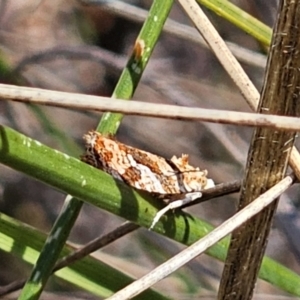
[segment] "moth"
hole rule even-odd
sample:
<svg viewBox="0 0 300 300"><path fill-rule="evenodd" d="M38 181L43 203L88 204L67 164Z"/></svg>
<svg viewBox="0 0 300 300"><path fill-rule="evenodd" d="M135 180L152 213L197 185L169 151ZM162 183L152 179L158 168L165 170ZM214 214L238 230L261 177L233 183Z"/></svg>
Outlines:
<svg viewBox="0 0 300 300"><path fill-rule="evenodd" d="M146 191L170 204L157 213L150 228L151 230L158 221L168 210L180 207L202 196L201 190L215 186L213 180L207 178L207 170L201 170L190 165L188 155L184 154L180 157L174 156L169 160L154 154L126 145L95 131L89 131L84 137L86 144L86 153L82 159L89 164L106 172L115 178L124 182L135 189Z"/></svg>

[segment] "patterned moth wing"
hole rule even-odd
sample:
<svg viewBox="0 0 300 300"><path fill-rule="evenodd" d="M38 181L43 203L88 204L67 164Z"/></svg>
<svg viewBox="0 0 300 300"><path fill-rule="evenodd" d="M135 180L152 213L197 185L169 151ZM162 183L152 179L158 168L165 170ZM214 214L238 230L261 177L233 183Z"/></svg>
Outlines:
<svg viewBox="0 0 300 300"><path fill-rule="evenodd" d="M192 167L188 161L188 155L183 155L178 158L174 155L169 162L164 158L142 150L128 146L108 137L106 137L95 131L91 131L84 136L86 143L86 154L83 158L84 161L110 174L115 178L122 181L131 186L137 189L145 191L162 196L178 194L182 194L200 191L207 188L213 187L214 183L211 179L207 179L207 171Z"/></svg>

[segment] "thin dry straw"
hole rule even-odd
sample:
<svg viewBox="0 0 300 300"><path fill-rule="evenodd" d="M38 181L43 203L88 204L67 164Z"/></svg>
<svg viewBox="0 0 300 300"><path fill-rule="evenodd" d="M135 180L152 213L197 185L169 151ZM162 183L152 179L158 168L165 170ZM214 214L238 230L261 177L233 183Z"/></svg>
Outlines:
<svg viewBox="0 0 300 300"><path fill-rule="evenodd" d="M137 101L125 101L118 99L111 100L111 98L85 95L72 93L60 92L48 90L0 84L0 99L5 100L9 100L54 106L67 108L71 108L84 110L105 111L116 112L125 114L147 116L162 118L202 121L217 123L232 124L248 126L261 126L294 131L300 131L300 119L294 117L249 113L210 109L205 109L194 107L186 107L171 105L152 103L148 103Z"/></svg>
<svg viewBox="0 0 300 300"><path fill-rule="evenodd" d="M205 251L210 247L229 234L263 209L282 194L292 184L294 179L290 176L286 177L239 212L216 228L203 238L170 259L155 269L126 287L109 298L109 300L119 300L130 299L153 285L178 269Z"/></svg>

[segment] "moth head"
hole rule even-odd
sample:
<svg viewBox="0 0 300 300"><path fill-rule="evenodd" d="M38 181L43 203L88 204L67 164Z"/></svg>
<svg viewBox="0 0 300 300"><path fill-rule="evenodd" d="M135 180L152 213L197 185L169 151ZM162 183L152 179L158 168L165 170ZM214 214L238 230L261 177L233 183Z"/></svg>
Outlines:
<svg viewBox="0 0 300 300"><path fill-rule="evenodd" d="M91 165L95 167L99 167L98 159L97 158L97 154L95 150L95 147L98 134L94 131L91 131L89 132L83 136L83 138L85 141L86 152L85 154L81 156L81 160L86 163Z"/></svg>

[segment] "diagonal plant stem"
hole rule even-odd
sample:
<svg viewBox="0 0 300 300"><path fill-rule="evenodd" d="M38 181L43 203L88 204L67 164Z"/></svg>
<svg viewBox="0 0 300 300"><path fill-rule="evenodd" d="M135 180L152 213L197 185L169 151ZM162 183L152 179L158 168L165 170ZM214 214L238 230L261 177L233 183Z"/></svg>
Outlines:
<svg viewBox="0 0 300 300"><path fill-rule="evenodd" d="M246 32L260 42L267 46L271 45L270 44L271 36L272 32L270 28L234 4L227 0L194 0L211 10L218 15L232 23ZM104 9L108 8L115 13L131 20L143 20L144 15L145 11L132 5L130 5L122 1L118 1L116 0L112 1L94 0L78 0L86 5L102 5ZM167 31L173 32L175 28L170 28L168 25ZM170 25L174 26L177 22L169 22Z"/></svg>
<svg viewBox="0 0 300 300"><path fill-rule="evenodd" d="M126 219L148 228L157 212L163 206L148 195L139 193L123 183L115 180L109 175L78 160L65 154L50 148L11 129L0 125L0 162L16 170L30 175L34 178L57 189L75 196L79 199ZM181 211L176 214L169 214L163 217L162 221L158 223L154 230L180 243L190 245L213 229L211 225L204 221ZM278 263L275 262L265 256L261 271L260 277L294 295L300 296L299 284L299 276ZM229 241L226 239L208 249L207 254L223 261L225 258ZM2 235L10 237L10 225L7 229L0 221ZM17 242L23 250L22 242L30 247L35 241L23 241L22 236ZM0 243L0 249L19 255L14 249L3 249L4 245ZM12 242L14 245L17 234ZM41 247L36 250L40 251Z"/></svg>
<svg viewBox="0 0 300 300"><path fill-rule="evenodd" d="M267 66L264 84L258 110L262 114L275 114L282 115L299 116L300 112L299 96L300 76L299 72L300 66L300 1L282 0L280 2L277 19L274 30ZM273 219L278 203L278 199L252 219L233 232L230 246L221 281L218 299L251 299L266 246ZM283 130L278 131L269 129L257 128L254 132L249 152L244 182L241 192L239 206L239 211L251 203L254 199L274 185L284 177L287 168L289 156L297 133L288 132Z"/></svg>
<svg viewBox="0 0 300 300"><path fill-rule="evenodd" d="M254 110L257 110L258 101L260 96L259 93L245 72L230 51L216 30L201 9L195 2L194 0L178 0L198 30L206 41L229 75L236 84L242 94L250 107ZM290 156L289 163L299 180L300 180L300 155L297 149L294 146Z"/></svg>
<svg viewBox="0 0 300 300"><path fill-rule="evenodd" d="M133 281L133 278L119 271L105 262L101 261L94 257L89 256L73 264L69 267L64 268L55 273L55 278L60 278L102 299L110 296L114 291L122 288ZM23 261L30 264L34 264L46 240L47 235L33 227L1 213L0 214L0 226L1 230L0 237L1 241L0 246L1 250L16 255L22 256ZM165 296L152 290L149 290L136 299L150 300L155 299L167 300ZM14 282L10 285L0 286L0 298L5 299L5 294L23 282ZM62 255L66 256L76 249L71 243L66 243L62 251ZM51 299L57 299L54 295Z"/></svg>
<svg viewBox="0 0 300 300"><path fill-rule="evenodd" d="M139 227L140 226L130 222L126 221L116 229L100 237L93 240L83 247L75 250L71 253L61 259L57 261L52 272L53 273L72 264L81 259L85 257L91 253L109 244ZM26 282L25 278L24 280L17 280L4 287L1 287L0 292L0 297L17 290L22 288Z"/></svg>
<svg viewBox="0 0 300 300"><path fill-rule="evenodd" d="M244 223L271 203L287 189L293 182L295 176L288 176L283 179L276 185L270 189L242 210L213 230L203 238L170 259L155 269L118 292L108 299L111 300L121 300L130 299L153 285L181 267L205 251L210 247L230 233L239 226Z"/></svg>
<svg viewBox="0 0 300 300"><path fill-rule="evenodd" d="M211 23L198 4L193 0L178 0L178 1L194 24L202 36L206 41L217 58L237 86L249 105L256 108L258 101L259 97L259 93L254 85L246 74L241 66L231 52L217 31Z"/></svg>
<svg viewBox="0 0 300 300"><path fill-rule="evenodd" d="M139 228L139 225L133 223L128 221L126 221L118 227L108 233L93 240L87 244L80 248L75 250L75 251L59 260L54 267L53 272L63 268L92 253L93 252L106 246L127 234Z"/></svg>
<svg viewBox="0 0 300 300"><path fill-rule="evenodd" d="M166 1L154 1L147 18L136 41L143 43L143 48L140 56L137 58L137 48L135 47L129 60L121 75L114 92L111 98L131 99L140 80L143 72L148 62L153 51L173 3L173 0L168 0ZM122 114L106 112L103 116L96 130L103 133L115 134L122 120L123 116Z"/></svg>
<svg viewBox="0 0 300 300"><path fill-rule="evenodd" d="M48 279L66 240L73 226L77 216L80 211L82 204L80 200L73 198L69 199L67 200L62 211L58 217L48 237L44 247L34 268L20 295L19 299L38 299ZM173 0L164 1L156 0L153 3L148 16L142 28L138 39L143 41L145 49L138 58L136 54L135 48L119 80L112 97L116 98L131 99L136 88L160 34L162 30L163 25L167 18L173 3ZM105 113L98 126L97 130L103 133L115 134L122 120L122 114ZM70 215L67 221L64 215ZM44 263L47 259L47 264Z"/></svg>
<svg viewBox="0 0 300 300"><path fill-rule="evenodd" d="M255 38L263 43L265 42L269 45L271 34L271 29L256 19L249 15L244 10L242 14L240 9L235 6L230 2L226 1L222 7L218 6L218 0L211 0L209 1L201 1L201 3L216 12L220 15L226 17L230 21L238 24L240 28L242 27L247 33L255 35ZM133 22L144 22L147 15L147 11L143 9L122 1L108 1L101 5L101 8L106 10L115 15L129 20ZM171 19L168 19L164 27L164 32L174 36L184 41L189 41L200 45L204 47L208 47L205 41L201 38L196 30L191 26L180 23ZM265 55L259 53L243 47L232 42L226 41L226 43L232 52L239 61L261 68L266 65L266 59ZM81 0L80 1L87 5L97 4L97 1ZM234 18L230 18L231 12L234 12Z"/></svg>
<svg viewBox="0 0 300 300"><path fill-rule="evenodd" d="M130 221L126 221L121 225L103 236L97 238L82 247L75 250L71 253L57 261L54 268L51 273L53 273L63 268L71 265L89 255L93 252L100 249L108 244L113 242L123 236L139 228L140 226ZM202 192L202 197L182 207L183 208L201 203L218 197L237 192L240 190L241 182L239 181L234 181L227 183L222 183L217 185L213 188L208 189ZM15 281L4 287L0 287L0 297L5 295L9 293L22 288L26 282L26 279Z"/></svg>
<svg viewBox="0 0 300 300"><path fill-rule="evenodd" d="M271 38L272 32L270 28L266 25L262 23L229 1L227 0L197 0L197 2L205 6L217 14L226 19L235 25L251 35L266 46L269 46Z"/></svg>

